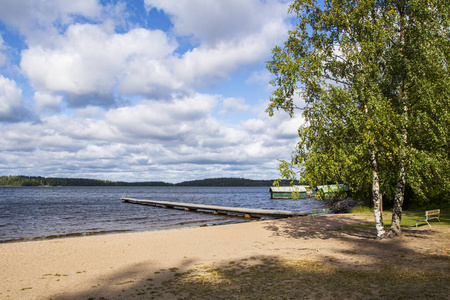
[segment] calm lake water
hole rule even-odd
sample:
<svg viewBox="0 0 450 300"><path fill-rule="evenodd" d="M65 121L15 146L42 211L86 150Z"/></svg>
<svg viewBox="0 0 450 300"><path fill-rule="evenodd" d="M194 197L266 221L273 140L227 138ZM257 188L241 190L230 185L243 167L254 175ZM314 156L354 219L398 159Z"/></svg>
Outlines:
<svg viewBox="0 0 450 300"><path fill-rule="evenodd" d="M227 206L307 212L321 207L322 202L314 199L290 200L278 200L270 199L269 187L0 187L0 242L23 241L28 240L124 232L152 231L188 227L215 225L249 221L243 218L191 212L186 211L125 203L121 201L121 197Z"/></svg>

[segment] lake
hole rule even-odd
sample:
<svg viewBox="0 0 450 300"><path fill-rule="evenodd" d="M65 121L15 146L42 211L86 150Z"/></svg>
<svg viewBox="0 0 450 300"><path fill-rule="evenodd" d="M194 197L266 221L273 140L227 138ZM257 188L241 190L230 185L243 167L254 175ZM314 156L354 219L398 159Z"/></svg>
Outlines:
<svg viewBox="0 0 450 300"><path fill-rule="evenodd" d="M321 208L323 202L311 198L298 200L270 199L269 187L0 187L0 242L6 242L113 233L163 230L186 227L208 226L250 221L245 218L186 211L125 203L121 201L121 197L225 206L296 211L301 212L310 212L314 209Z"/></svg>

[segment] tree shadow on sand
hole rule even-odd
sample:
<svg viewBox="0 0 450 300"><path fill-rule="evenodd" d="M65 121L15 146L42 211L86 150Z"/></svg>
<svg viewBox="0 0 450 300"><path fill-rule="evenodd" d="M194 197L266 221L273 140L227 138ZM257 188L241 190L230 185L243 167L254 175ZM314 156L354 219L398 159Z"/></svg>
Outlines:
<svg viewBox="0 0 450 300"><path fill-rule="evenodd" d="M265 228L273 232L274 236L279 236L297 239L325 239L338 238L342 237L342 233L346 231L351 235L366 239L370 239L373 238L373 226L368 222L361 222L361 220L355 219L348 216L342 216L338 219L334 218L332 223L329 218L325 216L309 217L298 217L283 219L276 223L270 224Z"/></svg>
<svg viewBox="0 0 450 300"><path fill-rule="evenodd" d="M376 236L375 223L366 219L356 218L350 215L339 215L339 218L332 218L332 220L326 216L309 217L299 217L289 218L281 220L275 224L270 224L266 226L266 229L273 231L274 236L278 236L297 239L331 239L342 238L346 236L351 236L369 240L373 240ZM411 227L402 227L403 232L406 236L418 238L428 238L428 236L423 234L423 230L418 229Z"/></svg>
<svg viewBox="0 0 450 300"><path fill-rule="evenodd" d="M274 255L251 256L237 261L224 260L210 265L205 265L197 261L187 259L178 265L166 270L155 270L146 263L132 265L125 269L111 273L108 278L103 278L103 284L79 291L73 294L55 295L51 299L335 299L384 299L388 298L399 299L446 299L450 293L449 281L450 277L450 251L448 241L448 231L429 230L406 228L405 233L409 238L420 239L425 246L434 247L441 242L446 248L440 254L412 247L401 238L378 241L374 239L373 229L358 225L362 224L343 217L340 221L330 222L325 218L295 218L283 220L265 228L273 232L276 239L282 238L306 240L306 244L317 239L328 242L346 243L350 246L336 250L336 257L319 253L311 257L299 251L288 259ZM314 233L309 229L317 222L323 227ZM438 240L436 245L427 244L430 239ZM356 259L338 259L339 255ZM365 258L365 264L357 260L361 258Z"/></svg>

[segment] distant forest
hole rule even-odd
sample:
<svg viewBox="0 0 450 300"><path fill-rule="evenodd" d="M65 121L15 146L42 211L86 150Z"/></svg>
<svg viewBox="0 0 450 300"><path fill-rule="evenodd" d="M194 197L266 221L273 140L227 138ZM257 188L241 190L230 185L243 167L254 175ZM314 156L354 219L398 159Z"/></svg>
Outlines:
<svg viewBox="0 0 450 300"><path fill-rule="evenodd" d="M112 181L94 179L74 178L58 178L34 176L0 176L0 186L14 186L18 187L31 186L215 186L220 187L243 186L272 186L275 180L254 180L239 178L218 178L188 181L175 184L157 181L151 182L134 182ZM279 185L286 186L290 185L290 182L286 180L282 180Z"/></svg>

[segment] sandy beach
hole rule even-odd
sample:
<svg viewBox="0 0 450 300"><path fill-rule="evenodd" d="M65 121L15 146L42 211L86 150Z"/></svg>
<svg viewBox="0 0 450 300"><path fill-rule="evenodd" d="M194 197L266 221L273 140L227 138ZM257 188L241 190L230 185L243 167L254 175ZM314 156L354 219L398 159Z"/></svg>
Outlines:
<svg viewBox="0 0 450 300"><path fill-rule="evenodd" d="M230 286L233 280L220 275L220 267L239 264L241 273L244 267L250 271L252 265L276 265L315 264L341 270L370 270L374 268L399 265L401 270L423 268L433 272L437 270L439 279L450 279L450 231L448 226L425 226L405 228L403 238L378 241L374 240L374 228L354 226L372 220L371 216L353 215L328 215L317 217L300 217L218 226L193 228L151 232L133 233L0 244L0 299L168 299L191 298L193 291L183 294L183 285L178 281L178 277L190 285L204 286L206 281L212 288L211 298L229 298L223 293L214 294L214 282L222 284L228 279ZM307 290L301 290L302 298L320 298L315 289ZM297 292L294 287L285 298L296 298ZM189 277L195 281L189 284ZM449 290L441 292L448 294Z"/></svg>

